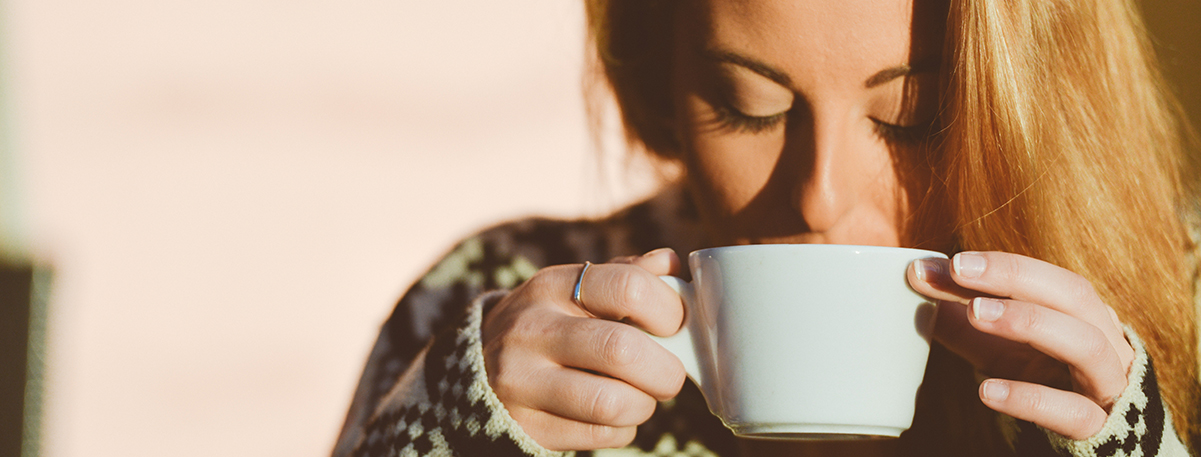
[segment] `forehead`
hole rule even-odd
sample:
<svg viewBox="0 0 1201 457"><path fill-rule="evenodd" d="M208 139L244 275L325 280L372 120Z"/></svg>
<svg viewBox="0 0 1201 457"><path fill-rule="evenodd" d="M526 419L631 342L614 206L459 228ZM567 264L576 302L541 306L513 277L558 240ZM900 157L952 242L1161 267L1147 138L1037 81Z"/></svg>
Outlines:
<svg viewBox="0 0 1201 457"><path fill-rule="evenodd" d="M693 17L702 28L700 36L701 46L746 56L788 73L793 77L824 74L829 77L866 77L884 68L917 61L938 61L945 21L938 18L938 0L706 0L694 2L685 1L697 13Z"/></svg>

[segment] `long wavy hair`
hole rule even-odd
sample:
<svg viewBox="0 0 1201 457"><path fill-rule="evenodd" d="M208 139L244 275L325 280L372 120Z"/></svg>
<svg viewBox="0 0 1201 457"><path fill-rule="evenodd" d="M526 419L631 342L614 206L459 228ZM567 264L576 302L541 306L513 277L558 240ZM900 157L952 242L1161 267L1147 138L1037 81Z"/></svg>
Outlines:
<svg viewBox="0 0 1201 457"><path fill-rule="evenodd" d="M1196 213L1197 166L1187 154L1196 144L1179 105L1163 80L1134 0L1008 0L944 0L948 8L941 80L943 89L937 140L929 164L936 179L930 191L952 216L951 227L957 249L1006 251L1041 259L1083 275L1123 321L1141 336L1156 367L1160 389L1182 438L1192 449L1201 449L1201 390L1198 380L1195 247L1189 231ZM669 160L680 153L673 126L670 84L674 0L585 0L594 73L616 100L630 145ZM941 455L996 455L1008 453L994 415L976 399L976 381L967 363L937 345L933 350L907 449Z"/></svg>

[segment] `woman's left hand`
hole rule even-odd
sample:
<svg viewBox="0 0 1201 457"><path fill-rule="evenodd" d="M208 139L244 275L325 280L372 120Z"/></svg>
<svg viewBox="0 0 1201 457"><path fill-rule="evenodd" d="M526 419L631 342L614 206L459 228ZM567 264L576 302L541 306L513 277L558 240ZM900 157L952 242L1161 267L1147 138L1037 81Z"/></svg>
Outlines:
<svg viewBox="0 0 1201 457"><path fill-rule="evenodd" d="M1000 252L962 252L949 259L926 259L913 262L908 271L909 282L918 292L939 301L934 338L972 364L988 378L980 385L979 396L985 405L997 411L1036 424L1072 439L1084 439L1101 430L1113 402L1127 386L1127 374L1135 353L1125 337L1117 314L1098 297L1092 285L1078 274L1030 257Z"/></svg>

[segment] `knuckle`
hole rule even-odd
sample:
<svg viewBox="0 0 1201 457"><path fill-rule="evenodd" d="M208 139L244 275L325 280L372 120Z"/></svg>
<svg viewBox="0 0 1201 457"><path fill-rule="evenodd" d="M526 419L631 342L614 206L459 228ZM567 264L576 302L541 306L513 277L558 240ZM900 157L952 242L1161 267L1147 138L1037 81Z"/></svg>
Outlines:
<svg viewBox="0 0 1201 457"><path fill-rule="evenodd" d="M502 402L506 402L506 400L519 397L522 389L526 384L520 375L517 374L524 370L512 369L511 365L502 362L506 359L501 356L488 377L489 383L497 396Z"/></svg>
<svg viewBox="0 0 1201 457"><path fill-rule="evenodd" d="M538 413L530 409L514 405L506 405L512 419L520 425L524 431L531 436L539 436L548 433L543 423L538 420ZM545 439L539 442L547 442Z"/></svg>
<svg viewBox="0 0 1201 457"><path fill-rule="evenodd" d="M616 434L614 428L609 426L594 424L586 424L586 433L590 442L592 442L595 447L603 447L613 441L613 438Z"/></svg>
<svg viewBox="0 0 1201 457"><path fill-rule="evenodd" d="M548 333L544 323L538 320L528 319L517 321L503 334L483 346L488 382L501 400L518 397L529 388L529 380L532 375L531 368L539 365L539 360L547 359L548 355L541 351L542 345L538 344L544 338L537 336Z"/></svg>
<svg viewBox="0 0 1201 457"><path fill-rule="evenodd" d="M1081 342L1081 351L1086 360L1093 362L1107 360L1116 355L1115 351L1106 337L1103 332L1095 327L1091 327L1090 335Z"/></svg>
<svg viewBox="0 0 1201 457"><path fill-rule="evenodd" d="M529 312L525 312L515 318L509 328L502 331L501 343L507 346L519 346L535 342L542 341L550 329L547 322L540 318L536 313Z"/></svg>
<svg viewBox="0 0 1201 457"><path fill-rule="evenodd" d="M604 333L601 341L600 352L602 362L608 366L623 367L636 364L641 358L641 351L636 350L638 336L631 327L619 324L617 325L610 325Z"/></svg>
<svg viewBox="0 0 1201 457"><path fill-rule="evenodd" d="M1067 285L1068 289L1068 295L1071 306L1081 309L1094 304L1100 304L1099 297L1093 284L1081 276L1073 275L1073 280Z"/></svg>
<svg viewBox="0 0 1201 457"><path fill-rule="evenodd" d="M562 277L571 276L569 270L573 267L569 265L558 265L547 267L540 270L524 282L521 286L522 289L530 289L533 291L543 291L551 289L560 282Z"/></svg>
<svg viewBox="0 0 1201 457"><path fill-rule="evenodd" d="M674 356L669 353L665 356L670 358L660 363L655 363L656 371L652 381L647 386L644 390L648 394L655 400L660 401L666 401L678 395L682 387L687 376L682 363Z"/></svg>
<svg viewBox="0 0 1201 457"><path fill-rule="evenodd" d="M1021 389L1022 393L1017 397L1019 398L1018 405L1021 408L1032 412L1037 416L1045 417L1047 414L1052 412L1046 396L1040 389Z"/></svg>
<svg viewBox="0 0 1201 457"><path fill-rule="evenodd" d="M1081 419L1079 423L1081 424L1082 430L1077 439L1082 439L1092 436L1104 428L1107 416L1103 414L1098 414L1093 412L1087 414L1087 417Z"/></svg>
<svg viewBox="0 0 1201 457"><path fill-rule="evenodd" d="M649 420L656 410L657 404L655 399L647 395L640 395L638 400L630 404L629 411L638 425Z"/></svg>
<svg viewBox="0 0 1201 457"><path fill-rule="evenodd" d="M1074 424L1075 426L1071 433L1064 435L1075 435L1071 438L1079 439L1083 439L1094 434L1098 430L1102 428L1104 424L1104 418L1097 414L1095 409L1085 404L1081 404L1064 407L1060 413L1064 423L1069 424Z"/></svg>
<svg viewBox="0 0 1201 457"><path fill-rule="evenodd" d="M624 413L629 410L629 406L621 394L616 390L600 386L593 389L589 409L589 415L595 423L610 425L626 425L620 423Z"/></svg>
<svg viewBox="0 0 1201 457"><path fill-rule="evenodd" d="M1087 426L1094 418L1092 409L1085 404L1076 404L1074 405L1063 407L1062 415L1067 422L1079 424L1083 427Z"/></svg>
<svg viewBox="0 0 1201 457"><path fill-rule="evenodd" d="M665 382L671 387L664 394L659 396L658 399L666 400L677 395L681 389L687 377L687 374L682 364L677 362L670 364L669 371L665 377Z"/></svg>
<svg viewBox="0 0 1201 457"><path fill-rule="evenodd" d="M1113 307L1109 305L1104 305L1106 312L1115 328L1121 329L1123 325L1117 313Z"/></svg>
<svg viewBox="0 0 1201 457"><path fill-rule="evenodd" d="M1009 321L1010 328L1016 332L1024 334L1037 333L1041 330L1044 323L1043 315L1035 306L1024 306L1018 307L1010 305L1010 309L1014 309L1013 317Z"/></svg>
<svg viewBox="0 0 1201 457"><path fill-rule="evenodd" d="M636 427L623 427L615 431L614 442L612 447L617 448L622 448L630 445L635 440L637 429Z"/></svg>
<svg viewBox="0 0 1201 457"><path fill-rule="evenodd" d="M985 274L992 273L997 275L1002 280L1009 283L1013 283L1025 279L1025 277L1019 263L1019 258L1014 255L998 255L994 253L988 253L988 267Z"/></svg>
<svg viewBox="0 0 1201 457"><path fill-rule="evenodd" d="M639 274L634 268L623 268L614 278L614 288L617 292L616 296L617 300L616 304L625 314L630 310L634 309L635 305L644 301L648 294L651 285L645 276Z"/></svg>
<svg viewBox="0 0 1201 457"><path fill-rule="evenodd" d="M592 424L589 424L587 433L597 448L617 448L624 447L633 441L637 429L633 427L615 427Z"/></svg>

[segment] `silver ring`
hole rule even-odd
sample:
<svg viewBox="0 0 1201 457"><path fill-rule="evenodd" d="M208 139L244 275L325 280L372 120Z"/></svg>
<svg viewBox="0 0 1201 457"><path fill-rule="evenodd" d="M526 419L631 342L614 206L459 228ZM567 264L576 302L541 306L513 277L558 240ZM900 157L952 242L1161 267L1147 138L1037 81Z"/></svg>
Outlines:
<svg viewBox="0 0 1201 457"><path fill-rule="evenodd" d="M583 302L582 295L582 286L585 275L591 265L590 261L585 261L583 268L575 284L572 296L572 301L586 311L587 309Z"/></svg>

